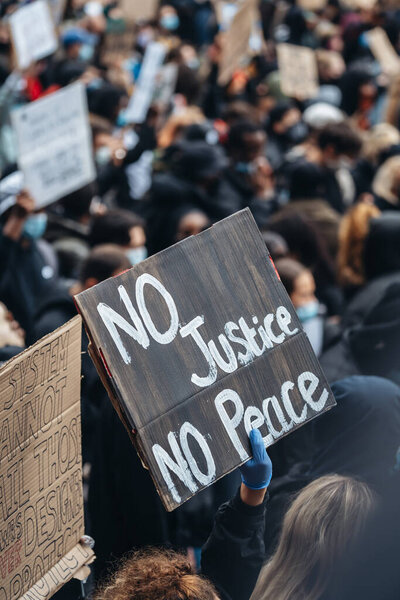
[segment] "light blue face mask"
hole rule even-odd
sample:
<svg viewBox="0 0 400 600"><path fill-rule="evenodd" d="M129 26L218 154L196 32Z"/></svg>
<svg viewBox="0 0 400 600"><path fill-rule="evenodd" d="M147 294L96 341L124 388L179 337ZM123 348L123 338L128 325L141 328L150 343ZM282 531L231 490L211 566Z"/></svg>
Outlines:
<svg viewBox="0 0 400 600"><path fill-rule="evenodd" d="M83 61L88 62L92 60L94 55L94 46L93 46L89 44L82 44L82 45L79 50L79 58Z"/></svg>
<svg viewBox="0 0 400 600"><path fill-rule="evenodd" d="M148 252L147 254L147 250L145 246L140 246L142 247L132 248L126 251L126 254L132 266L138 264L147 258Z"/></svg>
<svg viewBox="0 0 400 600"><path fill-rule="evenodd" d="M116 121L116 126L120 128L125 127L127 124L128 126L128 121L126 117L126 111L127 110L123 109L119 111Z"/></svg>
<svg viewBox="0 0 400 600"><path fill-rule="evenodd" d="M256 165L252 162L248 162L248 163L240 161L236 163L235 168L237 172L245 174L253 174L256 170Z"/></svg>
<svg viewBox="0 0 400 600"><path fill-rule="evenodd" d="M313 301L308 303L297 308L296 311L300 321L303 323L317 316L319 312L319 301Z"/></svg>
<svg viewBox="0 0 400 600"><path fill-rule="evenodd" d="M170 13L165 15L161 17L160 21L160 25L165 29L172 31L176 30L179 27L180 21L178 16L174 14Z"/></svg>
<svg viewBox="0 0 400 600"><path fill-rule="evenodd" d="M28 217L25 223L23 231L23 236L28 239L35 240L41 238L46 230L48 218L46 213L37 213Z"/></svg>
<svg viewBox="0 0 400 600"><path fill-rule="evenodd" d="M98 166L103 166L107 164L111 161L111 157L112 157L110 148L107 146L101 146L96 150L95 155L95 161Z"/></svg>

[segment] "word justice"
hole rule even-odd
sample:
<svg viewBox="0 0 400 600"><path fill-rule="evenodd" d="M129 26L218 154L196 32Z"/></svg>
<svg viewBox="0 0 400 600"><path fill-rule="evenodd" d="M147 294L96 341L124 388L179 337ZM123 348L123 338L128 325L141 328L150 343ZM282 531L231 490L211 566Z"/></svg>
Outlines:
<svg viewBox="0 0 400 600"><path fill-rule="evenodd" d="M224 389L214 398L214 407L226 434L242 462L249 460L248 445L242 444L252 429L260 429L266 447L272 445L275 441L323 410L329 397L329 393L315 374L309 371L303 371L297 378L296 383L289 380L282 383L279 392L269 397L255 401L258 406L252 405L247 407L237 392L231 389ZM213 482L219 474L214 458L219 458L217 449L214 454L210 447L212 440L210 434L203 435L191 422L184 422L178 432L170 431L167 436L170 454L159 444L152 445L152 451L160 471L172 497L178 503L182 500L171 474L172 473L194 494L199 488L198 484L205 486ZM189 445L189 434L193 440Z"/></svg>
<svg viewBox="0 0 400 600"><path fill-rule="evenodd" d="M136 281L135 292L138 311L134 308L131 299L123 285L118 286L119 296L129 315L131 323L107 304L99 302L97 309L125 364L131 364L131 357L122 340L119 330L123 331L146 350L150 344L150 337L157 343L166 345L172 343L178 334L183 338L191 337L204 357L206 365L205 375L191 374L191 381L199 387L206 387L217 381L217 366L225 373L231 373L237 370L239 365L246 365L269 349L284 342L286 337L295 335L299 330L291 325L292 318L286 307L280 306L272 313L267 314L260 323L257 316L251 316L253 326L249 326L244 318L240 317L237 323L230 321L225 324L223 332L217 337L224 354L222 354L213 340L206 342L201 333L200 328L205 322L204 316L197 316L185 325L180 324L175 301L163 285L152 275L144 273ZM146 284L152 286L160 295L169 310L169 326L165 332L160 332L156 327L146 305L144 290ZM241 348L235 352L234 348Z"/></svg>

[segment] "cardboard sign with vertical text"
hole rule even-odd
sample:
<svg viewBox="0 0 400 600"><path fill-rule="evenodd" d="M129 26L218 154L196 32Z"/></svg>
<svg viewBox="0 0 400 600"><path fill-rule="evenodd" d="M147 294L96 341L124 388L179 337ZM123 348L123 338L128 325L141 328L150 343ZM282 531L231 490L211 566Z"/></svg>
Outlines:
<svg viewBox="0 0 400 600"><path fill-rule="evenodd" d="M91 355L114 404L142 459L149 469L166 508L170 511L250 458L248 435L252 427L259 428L268 446L332 406L335 402L326 380L284 288L279 279L251 213L246 209L220 222L201 234L187 239L144 261L120 276L108 280L75 297L91 341Z"/></svg>
<svg viewBox="0 0 400 600"><path fill-rule="evenodd" d="M81 320L78 316L5 364L0 371L0 599L5 600L24 598L45 600L51 596L78 571L81 566L89 561L94 553L78 544L84 532L81 454L80 386Z"/></svg>

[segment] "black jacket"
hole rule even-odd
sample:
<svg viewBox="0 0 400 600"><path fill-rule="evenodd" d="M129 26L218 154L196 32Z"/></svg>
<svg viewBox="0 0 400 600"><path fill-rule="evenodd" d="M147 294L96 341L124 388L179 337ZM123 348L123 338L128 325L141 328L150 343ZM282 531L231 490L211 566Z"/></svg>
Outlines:
<svg viewBox="0 0 400 600"><path fill-rule="evenodd" d="M27 344L31 344L33 341L34 316L41 298L51 291L57 278L57 262L49 246L43 241L32 241L26 246L0 234L0 299L7 307L26 332Z"/></svg>
<svg viewBox="0 0 400 600"><path fill-rule="evenodd" d="M211 580L217 589L222 600L249 600L254 588L265 557L264 540L265 520L267 495L262 505L252 507L242 503L239 491L232 500L220 507L216 516L212 532L202 551L201 568L203 574Z"/></svg>
<svg viewBox="0 0 400 600"><path fill-rule="evenodd" d="M400 282L393 284L387 288L382 299L372 306L360 323L354 323L346 328L338 342L326 351L320 359L321 365L329 382L335 381L354 374L375 375L391 379L400 384Z"/></svg>
<svg viewBox="0 0 400 600"><path fill-rule="evenodd" d="M110 569L119 567L115 561L131 550L140 548L147 545L160 545L168 541L167 528L167 514L162 506L149 473L142 465L127 433L109 400L105 397L97 427L95 452L90 479L89 496L89 512L91 527L90 533L96 541L96 560L93 568L97 582L103 578Z"/></svg>

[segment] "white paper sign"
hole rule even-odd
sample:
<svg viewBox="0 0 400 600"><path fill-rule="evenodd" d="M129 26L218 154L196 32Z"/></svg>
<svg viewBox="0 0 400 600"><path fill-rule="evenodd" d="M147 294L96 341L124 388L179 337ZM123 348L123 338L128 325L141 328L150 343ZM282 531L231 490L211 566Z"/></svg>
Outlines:
<svg viewBox="0 0 400 600"><path fill-rule="evenodd" d="M138 80L126 111L126 118L131 123L142 123L145 119L152 100L156 85L156 79L160 68L164 60L166 52L166 48L163 44L156 42L152 42L147 46L140 72Z"/></svg>
<svg viewBox="0 0 400 600"><path fill-rule="evenodd" d="M95 171L88 116L86 94L84 85L78 82L12 112L12 121L16 133L19 156L18 164L25 177L25 186L31 193L38 207L47 205L78 189L94 180Z"/></svg>
<svg viewBox="0 0 400 600"><path fill-rule="evenodd" d="M0 216L6 212L9 208L15 205L17 200L17 196L22 190L24 186L24 177L21 171L18 170L11 173L0 181Z"/></svg>
<svg viewBox="0 0 400 600"><path fill-rule="evenodd" d="M19 69L26 69L33 62L41 59L53 53L57 50L58 42L53 22L48 4L45 0L36 0L36 1L21 8L11 15L10 20L11 31Z"/></svg>

